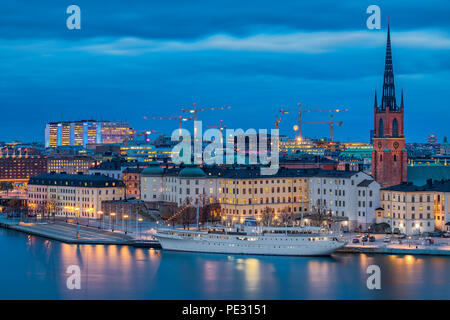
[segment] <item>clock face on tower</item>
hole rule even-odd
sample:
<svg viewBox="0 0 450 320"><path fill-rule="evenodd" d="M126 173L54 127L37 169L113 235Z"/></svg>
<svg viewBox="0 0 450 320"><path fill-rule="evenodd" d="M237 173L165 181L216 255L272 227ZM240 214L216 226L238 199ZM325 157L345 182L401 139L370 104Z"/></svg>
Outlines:
<svg viewBox="0 0 450 320"><path fill-rule="evenodd" d="M396 150L399 146L399 143L398 142L394 142L393 145Z"/></svg>

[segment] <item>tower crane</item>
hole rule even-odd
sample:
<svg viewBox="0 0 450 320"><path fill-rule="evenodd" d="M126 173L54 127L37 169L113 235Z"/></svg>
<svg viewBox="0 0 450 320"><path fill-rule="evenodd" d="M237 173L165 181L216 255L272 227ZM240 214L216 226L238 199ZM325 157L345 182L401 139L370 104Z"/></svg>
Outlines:
<svg viewBox="0 0 450 320"><path fill-rule="evenodd" d="M128 145L128 141L133 139L137 137L144 136L146 141L148 141L148 137L147 136L152 133L156 133L158 131L152 130L146 130L139 133L136 131L135 131L127 136L123 141L124 145L126 146Z"/></svg>
<svg viewBox="0 0 450 320"><path fill-rule="evenodd" d="M333 119L333 114L331 114L330 117L330 121L321 121L315 122L308 121L303 123L314 124L328 124L330 128L330 140L332 143L333 139L333 130L335 125L341 126L343 123L342 121L338 122L334 122Z"/></svg>
<svg viewBox="0 0 450 320"><path fill-rule="evenodd" d="M179 122L179 134L181 137L182 123L182 122L191 120L194 118L192 117L174 116L149 116L151 117L144 116L144 119L159 120L178 120Z"/></svg>
<svg viewBox="0 0 450 320"><path fill-rule="evenodd" d="M223 145L223 130L226 129L226 126L223 126L223 120L220 120L219 126L207 126L207 128L215 128L219 129L222 135L221 142Z"/></svg>
<svg viewBox="0 0 450 320"><path fill-rule="evenodd" d="M193 106L194 106L193 109L182 109L182 112L194 113L194 121L198 120L197 119L197 113L200 112L206 111L231 109L231 107L230 106L220 107L214 107L202 108L198 108L196 103L194 103Z"/></svg>
<svg viewBox="0 0 450 320"><path fill-rule="evenodd" d="M330 113L337 112L341 112L348 111L348 109L337 109L339 108L331 109L312 109L302 110L301 105L301 103L298 103L298 110L288 110L280 109L280 113L284 114L297 113L298 113L298 134L297 138L302 140L302 113L317 112L332 112Z"/></svg>

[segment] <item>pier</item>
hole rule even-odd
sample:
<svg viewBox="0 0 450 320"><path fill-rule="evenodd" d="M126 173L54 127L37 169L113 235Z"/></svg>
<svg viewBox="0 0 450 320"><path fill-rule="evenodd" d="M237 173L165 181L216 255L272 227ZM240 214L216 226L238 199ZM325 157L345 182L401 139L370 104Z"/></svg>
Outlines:
<svg viewBox="0 0 450 320"><path fill-rule="evenodd" d="M17 231L32 235L38 236L70 244L92 244L115 245L126 245L139 247L156 248L160 248L159 241L153 240L137 239L129 235L123 233L107 231L92 227L83 226L79 225L79 234L77 238L77 225L75 224L61 222L57 221L52 223L24 223L14 219L0 219L0 227Z"/></svg>

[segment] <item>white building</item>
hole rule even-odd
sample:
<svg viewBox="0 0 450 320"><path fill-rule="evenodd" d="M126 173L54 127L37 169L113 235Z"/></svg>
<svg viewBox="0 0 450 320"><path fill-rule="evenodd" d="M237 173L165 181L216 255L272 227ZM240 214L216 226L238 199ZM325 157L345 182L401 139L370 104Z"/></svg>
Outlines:
<svg viewBox="0 0 450 320"><path fill-rule="evenodd" d="M93 218L96 219L100 217L101 205L102 201L113 200L122 200L125 196L125 186L122 181L101 175L69 174L47 173L30 178L27 191L28 195L28 205L29 209L33 214L50 215L69 217Z"/></svg>
<svg viewBox="0 0 450 320"><path fill-rule="evenodd" d="M308 193L310 211L313 213L319 210L324 211L332 216L344 218L348 218L348 228L351 230L358 228L365 230L375 221L375 209L380 206L380 185L369 175L363 172L324 170L309 178Z"/></svg>

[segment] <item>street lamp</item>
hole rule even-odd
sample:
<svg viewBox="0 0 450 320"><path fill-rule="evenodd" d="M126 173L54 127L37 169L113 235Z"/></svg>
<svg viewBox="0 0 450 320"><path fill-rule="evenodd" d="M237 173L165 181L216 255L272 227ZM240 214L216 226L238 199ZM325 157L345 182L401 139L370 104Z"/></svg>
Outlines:
<svg viewBox="0 0 450 320"><path fill-rule="evenodd" d="M99 210L101 211L97 211L97 214L100 215L100 225L99 229L102 229L103 221L103 211Z"/></svg>
<svg viewBox="0 0 450 320"><path fill-rule="evenodd" d="M124 220L125 218L125 234L127 234L127 223L128 225L127 220L128 216L126 213L125 215L123 215Z"/></svg>
<svg viewBox="0 0 450 320"><path fill-rule="evenodd" d="M138 222L139 222L138 226L139 238L141 238L141 222L144 220L142 218L138 218Z"/></svg>
<svg viewBox="0 0 450 320"><path fill-rule="evenodd" d="M112 223L112 217L115 217L116 214L114 213L110 213L110 227L112 232L114 232L114 225Z"/></svg>
<svg viewBox="0 0 450 320"><path fill-rule="evenodd" d="M77 226L79 224L79 220L80 208L79 207L75 207L75 209L74 209L76 213L77 221Z"/></svg>

